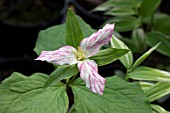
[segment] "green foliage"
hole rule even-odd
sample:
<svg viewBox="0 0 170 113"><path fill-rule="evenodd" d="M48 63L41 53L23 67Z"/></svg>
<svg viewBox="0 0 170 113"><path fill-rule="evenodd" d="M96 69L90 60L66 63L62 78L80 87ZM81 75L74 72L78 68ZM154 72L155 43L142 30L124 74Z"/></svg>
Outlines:
<svg viewBox="0 0 170 113"><path fill-rule="evenodd" d="M127 16L126 18L122 16L118 17L117 17L109 19L106 23L116 23L115 26L115 30L120 31L118 32L130 31L134 29L139 27L140 25L140 20L138 18L131 16Z"/></svg>
<svg viewBox="0 0 170 113"><path fill-rule="evenodd" d="M65 40L65 24L60 24L62 25L58 25L45 29L46 30L41 30L38 35L38 40L37 38L36 44L34 50L37 54L38 55L40 55L41 51L45 51L46 49L46 51L55 50L65 45L66 45Z"/></svg>
<svg viewBox="0 0 170 113"><path fill-rule="evenodd" d="M66 30L66 25L64 24L60 24L62 25L56 25L40 31L38 37L34 50L37 54L38 55L40 55L41 51L50 51L55 50L67 44L66 43L65 41L66 39L65 36L66 38L66 33L64 32L66 32L65 28ZM84 37L85 38L89 36L96 31L93 29L80 18L81 17L76 16L77 20L79 24Z"/></svg>
<svg viewBox="0 0 170 113"><path fill-rule="evenodd" d="M67 94L65 90L66 86L63 83L59 82L56 84L52 86L45 89L43 89L45 83L48 77L49 76L44 74L38 73L34 74L31 76L27 77L19 73L13 73L11 76L1 83L0 88L0 105L1 105L0 109L0 113L57 113L55 112L62 113L66 113L68 106L68 99Z"/></svg>
<svg viewBox="0 0 170 113"><path fill-rule="evenodd" d="M136 68L138 66L151 54L160 44L159 42L158 44L153 47L146 52L139 58L135 61L131 69L129 70L132 70Z"/></svg>
<svg viewBox="0 0 170 113"><path fill-rule="evenodd" d="M103 66L104 65L109 64L123 56L130 51L127 49L119 49L113 48L109 48L107 49L101 50L95 55L89 58L95 61L99 66Z"/></svg>
<svg viewBox="0 0 170 113"><path fill-rule="evenodd" d="M70 45L76 48L80 45L79 44L84 37L82 33L81 29L75 16L71 9L68 9L66 23L66 41L67 45Z"/></svg>
<svg viewBox="0 0 170 113"><path fill-rule="evenodd" d="M152 110L153 108L153 113L170 113L170 112L165 110L165 109L160 106L153 104L151 104Z"/></svg>
<svg viewBox="0 0 170 113"><path fill-rule="evenodd" d="M159 82L155 84L147 90L146 89L145 94L148 98L150 102L157 100L161 98L166 95L170 94L170 82Z"/></svg>
<svg viewBox="0 0 170 113"><path fill-rule="evenodd" d="M155 20L153 24L153 28L156 30L166 34L170 35L170 16L166 15L166 16L159 18L155 18Z"/></svg>
<svg viewBox="0 0 170 113"><path fill-rule="evenodd" d="M110 18L105 22L102 26L106 23L115 23L115 30L121 33L122 34L127 32L132 34L132 36L130 37L125 36L125 38L120 38L131 50L134 53L140 54L144 52L147 49L148 45L152 47L153 46L158 42L162 42L162 45L156 50L160 53L169 57L169 51L166 50L170 50L169 47L163 47L163 45L168 46L166 45L170 45L169 43L169 36L166 36L168 39L163 36L164 35L169 35L170 33L170 16L163 13L159 11L159 7L162 1L160 0L111 0L107 0L107 1L93 9L93 11L103 11L105 15L109 15ZM151 40L150 36L147 44L147 38L145 34L150 34L153 30L158 31L163 35L158 39L157 37L152 39ZM165 40L167 41L165 43L164 39ZM152 35L148 35L151 36L152 38ZM159 49L162 48L164 49Z"/></svg>
<svg viewBox="0 0 170 113"><path fill-rule="evenodd" d="M119 59L124 66L128 69L132 66L133 60L132 52L130 50L128 53L123 56ZM113 35L111 42L111 47L114 48L125 49L129 49L124 43Z"/></svg>
<svg viewBox="0 0 170 113"><path fill-rule="evenodd" d="M115 8L113 9L112 9L104 14L107 14L105 15L119 16L127 16L136 14L135 10L131 9L123 8Z"/></svg>
<svg viewBox="0 0 170 113"><path fill-rule="evenodd" d="M140 15L143 17L149 16L151 14L155 11L156 11L159 6L161 2L161 0L143 0L143 1L140 8Z"/></svg>
<svg viewBox="0 0 170 113"><path fill-rule="evenodd" d="M44 86L44 87L48 87L53 84L59 82L64 79L67 79L77 74L78 73L78 69L76 65L72 65L70 66L61 66L56 69L55 70L55 71L51 73L49 78L47 80Z"/></svg>
<svg viewBox="0 0 170 113"><path fill-rule="evenodd" d="M145 51L147 47L147 40L144 30L140 28L136 28L138 29L134 29L132 32L132 39L131 39L134 45L135 45L136 51L137 51L141 53Z"/></svg>
<svg viewBox="0 0 170 113"><path fill-rule="evenodd" d="M118 59L119 59L126 69L126 74L119 70L116 72L124 76L125 80L123 80L115 76L106 78L106 83L103 95L92 93L89 88L87 88L85 83L80 77L75 80L76 76L78 73L78 69L76 65L67 66L69 65L60 66L51 73L50 76L42 73L36 73L28 77L16 72L2 82L0 86L0 113L77 113L129 113L170 113L157 105L150 105L152 102L162 98L170 93L170 73L166 71L148 67L146 66L138 66L155 50L169 57L169 46L168 25L161 25L166 28L160 28L156 26L160 19L166 20L167 16L163 14L161 17L155 16L155 21L152 16L151 16L161 2L159 1L154 1L152 5L150 1L142 0L108 0L107 4L109 9L103 7L104 10L113 11L111 15L117 16L114 21L116 24L116 29L119 31L131 31L131 38L126 39L117 33L114 34L111 40L111 48L101 50L95 55L89 58L96 62L100 66L108 64ZM45 50L47 51L55 50L66 44L71 45L77 48L81 40L96 31L84 22L81 18L77 16L69 9L67 15L67 19L66 24L58 25L49 28L40 32L34 50L38 54ZM128 49L133 47L133 51L139 52L140 51L144 52L147 49L146 44L150 45L152 48L150 49L142 55L133 63L133 56L132 51ZM147 13L145 8L148 2L152 6ZM74 96L74 102L71 108L69 108L69 100L73 99ZM142 25L144 22L150 26L145 30ZM114 9L112 10L110 4L114 4ZM128 42L128 46L124 45ZM156 32L152 29L158 30ZM148 16L150 21L147 20ZM130 77L131 81L128 81ZM161 42L160 47L159 42Z"/></svg>
<svg viewBox="0 0 170 113"><path fill-rule="evenodd" d="M153 83L148 82L140 81L139 84L143 91L146 92L146 90L147 90L152 86L155 84Z"/></svg>
<svg viewBox="0 0 170 113"><path fill-rule="evenodd" d="M169 56L170 58L170 37L166 35L161 32L155 31L151 31L153 32L149 32L147 35L148 37L148 45L152 47L154 45L159 42L161 42L160 46L156 50L164 55Z"/></svg>
<svg viewBox="0 0 170 113"><path fill-rule="evenodd" d="M128 73L128 77L136 80L144 80L155 81L170 82L170 73L168 72L156 69L144 66L139 66L141 67L138 67L134 70L132 72Z"/></svg>
<svg viewBox="0 0 170 113"><path fill-rule="evenodd" d="M144 96L142 91L137 83L128 83L118 77L110 77L106 79L106 86L104 92L104 93L102 96L97 94L91 93L88 88L84 87L86 86L81 85L81 82L76 82L71 84L72 89L74 94L74 98L75 106L76 113L96 113L94 112L101 113L111 113L109 112L116 113L151 113L150 105L148 102L147 98Z"/></svg>

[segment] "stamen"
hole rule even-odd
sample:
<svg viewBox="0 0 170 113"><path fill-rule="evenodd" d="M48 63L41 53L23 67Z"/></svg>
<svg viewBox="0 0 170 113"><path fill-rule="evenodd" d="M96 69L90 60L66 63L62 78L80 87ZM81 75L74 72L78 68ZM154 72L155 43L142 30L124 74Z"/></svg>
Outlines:
<svg viewBox="0 0 170 113"><path fill-rule="evenodd" d="M78 48L78 52L74 51L73 52L77 57L78 60L82 60L86 58L86 56L85 56L79 46Z"/></svg>

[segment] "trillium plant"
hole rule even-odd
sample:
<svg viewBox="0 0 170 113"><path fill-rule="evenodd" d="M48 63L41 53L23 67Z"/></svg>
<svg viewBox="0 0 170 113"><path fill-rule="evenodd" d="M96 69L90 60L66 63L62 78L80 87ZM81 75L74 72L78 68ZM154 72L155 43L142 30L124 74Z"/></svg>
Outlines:
<svg viewBox="0 0 170 113"><path fill-rule="evenodd" d="M166 71L156 69L145 66L139 66L161 43L159 43L151 48L133 63L133 55L130 49L120 40L114 35L114 28L117 25L113 23L108 23L98 30L99 31L93 29L78 16L73 13L71 9L68 9L66 23L48 28L39 32L39 34L34 51L38 54L34 61L37 62L44 62L49 63L53 66L54 70L50 75L38 72L30 76L25 76L21 73L15 72L8 78L3 81L0 86L0 113L170 113L162 107L154 103L152 103L164 97L170 93L170 73ZM110 74L106 75L105 73L109 70L104 68L104 74L100 74L100 70L105 66L112 65L115 63L120 64L126 71L122 70L115 71L115 75ZM114 70L114 68L110 70Z"/></svg>
<svg viewBox="0 0 170 113"><path fill-rule="evenodd" d="M70 65L77 64L80 74L81 79L85 81L86 85L92 92L97 93L102 95L104 90L105 85L105 81L106 82L104 78L98 74L98 67L95 61L90 59L91 56L93 56L98 53L100 48L105 44L108 44L110 41L112 37L114 26L114 24L106 24L103 28L94 33L90 36L82 40L77 48L78 48L78 50L73 47L68 45L60 48L60 49L53 51L42 51L42 52L38 58L36 60L48 61L49 62L59 65ZM105 56L100 56L103 57Z"/></svg>

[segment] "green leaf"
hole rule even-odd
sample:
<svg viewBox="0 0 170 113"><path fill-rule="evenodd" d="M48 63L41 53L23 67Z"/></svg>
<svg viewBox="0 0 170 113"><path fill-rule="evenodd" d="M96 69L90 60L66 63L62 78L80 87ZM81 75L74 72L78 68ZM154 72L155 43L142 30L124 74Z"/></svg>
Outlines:
<svg viewBox="0 0 170 113"><path fill-rule="evenodd" d="M51 87L49 87L45 89L43 89L44 84L46 81L48 77L48 75L43 74L39 73L33 74L34 75L28 77L23 75L19 73L13 73L11 76L3 81L0 86L0 105L1 105L0 109L0 113L57 113L66 113L66 112L68 108L68 98L67 94L65 90L66 86L63 83L59 82Z"/></svg>
<svg viewBox="0 0 170 113"><path fill-rule="evenodd" d="M77 20L79 24L83 34L84 38L89 37L92 33L96 32L96 30L91 28L91 26L85 22L82 18L76 15Z"/></svg>
<svg viewBox="0 0 170 113"><path fill-rule="evenodd" d="M144 17L148 16L153 13L154 13L154 10L155 12L158 8L161 2L161 0L144 0L141 5L140 10L140 15Z"/></svg>
<svg viewBox="0 0 170 113"><path fill-rule="evenodd" d="M156 31L153 31L147 34L148 38L148 45L151 46L155 45L156 43L161 42L160 46L155 50L162 54L167 56L170 57L170 37L167 36L160 32Z"/></svg>
<svg viewBox="0 0 170 113"><path fill-rule="evenodd" d="M101 50L95 55L89 58L95 61L99 66L101 66L111 63L116 60L123 56L124 55L130 51L127 49L119 49L113 48L109 48L107 49Z"/></svg>
<svg viewBox="0 0 170 113"><path fill-rule="evenodd" d="M113 8L112 10L108 11L105 13L106 15L119 16L124 16L135 15L136 13L134 9L122 8Z"/></svg>
<svg viewBox="0 0 170 113"><path fill-rule="evenodd" d="M146 82L140 81L139 84L143 91L146 92L146 90L147 90L154 85L154 83L148 82Z"/></svg>
<svg viewBox="0 0 170 113"><path fill-rule="evenodd" d="M130 38L128 38L124 37L119 39L130 49L132 53L135 52L139 51L136 49L138 49L132 39Z"/></svg>
<svg viewBox="0 0 170 113"><path fill-rule="evenodd" d="M164 16L164 17L156 19L155 20L153 26L154 29L163 33L170 35L170 16Z"/></svg>
<svg viewBox="0 0 170 113"><path fill-rule="evenodd" d="M62 25L58 25L51 27L50 27L44 30L41 30L38 35L38 40L37 38L36 44L34 50L37 54L38 55L40 55L41 51L45 51L46 49L46 51L55 50L65 45L66 45L65 40L65 24L60 24Z"/></svg>
<svg viewBox="0 0 170 113"><path fill-rule="evenodd" d="M116 7L117 8L134 8L132 7L137 6L138 2L137 4L133 4L136 3L132 0L107 0L107 1L99 5L91 11L107 11L108 10ZM140 0L135 0L138 1L142 1Z"/></svg>
<svg viewBox="0 0 170 113"><path fill-rule="evenodd" d="M70 45L76 48L80 45L79 44L84 37L81 30L80 26L74 14L71 9L68 9L66 21L66 41L67 45Z"/></svg>
<svg viewBox="0 0 170 113"><path fill-rule="evenodd" d="M71 65L73 66L62 66L58 67L55 71L51 73L44 86L45 88L50 86L51 85L60 81L64 79L69 78L75 75L79 72L77 66L75 65Z"/></svg>
<svg viewBox="0 0 170 113"><path fill-rule="evenodd" d="M170 73L168 72L157 69L152 68L143 66L139 66L141 67L138 67L129 73L128 72L128 77L136 80L142 80L155 81L170 82Z"/></svg>
<svg viewBox="0 0 170 113"><path fill-rule="evenodd" d="M66 33L65 34L66 25L64 24L60 24L62 25L56 25L48 28L44 30L42 30L39 32L38 37L35 48L34 49L34 50L37 54L38 56L41 52L42 51L50 51L55 50L65 45L66 45L65 39ZM95 32L95 30L93 29L87 24L78 16L76 16L77 19L82 31L84 36L87 37L91 35L91 34Z"/></svg>
<svg viewBox="0 0 170 113"><path fill-rule="evenodd" d="M119 17L111 18L113 23L115 23L116 27L115 25L115 30L119 31L120 32L130 31L139 27L141 24L139 19L135 17L131 16L128 16L124 17Z"/></svg>
<svg viewBox="0 0 170 113"><path fill-rule="evenodd" d="M169 94L170 94L170 82L159 82L157 83L150 88L145 92L145 94L148 98L150 102L157 100Z"/></svg>
<svg viewBox="0 0 170 113"><path fill-rule="evenodd" d="M153 47L146 52L140 57L137 59L130 70L132 70L136 68L138 66L151 54L160 44L159 42L158 44Z"/></svg>
<svg viewBox="0 0 170 113"><path fill-rule="evenodd" d="M69 112L67 113L76 113L76 111L74 105L74 103L69 110Z"/></svg>
<svg viewBox="0 0 170 113"><path fill-rule="evenodd" d="M156 20L158 20L165 17L168 17L168 15L162 12L156 12L152 15L150 15L148 16L143 18L143 23L148 24L154 24ZM153 27L152 25L151 27Z"/></svg>
<svg viewBox="0 0 170 113"><path fill-rule="evenodd" d="M153 110L154 113L170 113L170 112L166 111L165 109L160 106L153 104L151 104L151 106Z"/></svg>
<svg viewBox="0 0 170 113"><path fill-rule="evenodd" d="M71 87L73 91L74 95L74 103L76 111L76 113L151 113L151 108L149 103L147 99L144 95L142 91L137 83L128 83L118 77L113 76L115 77L110 77L106 79L106 84L105 89L103 95L101 95L93 93L84 85L76 83L71 84Z"/></svg>
<svg viewBox="0 0 170 113"><path fill-rule="evenodd" d="M91 12L100 11L106 11L112 8L113 6L110 0L107 1L99 5L93 9L92 8Z"/></svg>
<svg viewBox="0 0 170 113"><path fill-rule="evenodd" d="M119 59L124 66L128 69L132 66L133 60L132 52L130 51L125 55L123 56ZM129 49L124 43L113 35L111 42L111 46L112 48L125 49Z"/></svg>
<svg viewBox="0 0 170 113"><path fill-rule="evenodd" d="M134 30L133 30L132 34L132 38L133 42L134 43L136 48L139 53L141 53L146 50L147 46L146 42L147 42L145 34L146 33L142 30L144 29L139 28Z"/></svg>

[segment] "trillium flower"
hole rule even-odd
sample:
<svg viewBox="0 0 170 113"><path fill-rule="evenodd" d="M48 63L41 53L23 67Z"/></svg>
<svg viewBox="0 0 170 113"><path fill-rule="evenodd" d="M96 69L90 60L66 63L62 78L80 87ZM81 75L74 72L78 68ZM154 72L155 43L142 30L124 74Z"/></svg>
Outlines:
<svg viewBox="0 0 170 113"><path fill-rule="evenodd" d="M78 50L73 47L68 45L60 48L60 49L53 51L42 51L40 55L36 60L46 61L52 63L59 65L70 65L77 64L78 68L80 72L80 76L83 81L85 81L86 85L92 92L97 93L102 95L105 87L105 82L106 82L105 78L104 78L98 74L98 67L95 61L88 59L92 56L98 53L99 49L105 44L108 44L111 39L114 27L114 24L106 24L103 28L94 33L89 37L85 38L81 41L79 45Z"/></svg>

